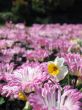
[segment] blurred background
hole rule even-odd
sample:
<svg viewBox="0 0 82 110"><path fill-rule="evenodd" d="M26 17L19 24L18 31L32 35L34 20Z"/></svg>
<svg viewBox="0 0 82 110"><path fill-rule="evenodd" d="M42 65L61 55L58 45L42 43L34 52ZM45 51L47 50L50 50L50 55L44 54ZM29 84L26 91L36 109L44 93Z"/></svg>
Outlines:
<svg viewBox="0 0 82 110"><path fill-rule="evenodd" d="M13 21L15 23L25 23L27 25L31 25L35 23L62 23L60 24L65 23L82 23L82 0L0 0L0 24L4 24L7 21Z"/></svg>

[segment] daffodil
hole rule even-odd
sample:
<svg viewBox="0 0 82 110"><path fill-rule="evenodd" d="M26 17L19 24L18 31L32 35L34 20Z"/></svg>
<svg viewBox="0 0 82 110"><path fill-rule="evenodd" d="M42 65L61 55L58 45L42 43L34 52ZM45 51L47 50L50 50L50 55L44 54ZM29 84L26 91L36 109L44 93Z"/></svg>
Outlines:
<svg viewBox="0 0 82 110"><path fill-rule="evenodd" d="M67 66L64 65L64 58L60 58L58 57L53 61L49 61L48 66L48 73L52 76L56 78L56 81L61 81L59 80L65 79L63 78L67 75L68 71Z"/></svg>

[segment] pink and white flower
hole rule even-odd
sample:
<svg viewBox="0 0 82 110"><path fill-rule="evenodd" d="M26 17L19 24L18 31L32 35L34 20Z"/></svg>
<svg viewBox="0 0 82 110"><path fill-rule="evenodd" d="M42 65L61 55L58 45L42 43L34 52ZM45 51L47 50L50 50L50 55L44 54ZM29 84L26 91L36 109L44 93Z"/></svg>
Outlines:
<svg viewBox="0 0 82 110"><path fill-rule="evenodd" d="M47 65L41 65L43 64L39 65L35 66L37 67L32 67L27 65L27 67L25 67L18 69L13 72L12 77L16 78L17 80L17 82L19 82L24 90L27 86L29 89L29 86L40 84L48 78L48 75L44 68L44 66L46 67Z"/></svg>
<svg viewBox="0 0 82 110"><path fill-rule="evenodd" d="M48 84L43 87L45 88L39 88L41 87L36 88L36 92L33 94L29 96L29 100L31 105L33 106L33 110L81 110L82 102L80 102L80 99L82 99L82 92L81 94L78 90L69 88L70 89L60 89L62 88L57 85L51 86L49 86Z"/></svg>

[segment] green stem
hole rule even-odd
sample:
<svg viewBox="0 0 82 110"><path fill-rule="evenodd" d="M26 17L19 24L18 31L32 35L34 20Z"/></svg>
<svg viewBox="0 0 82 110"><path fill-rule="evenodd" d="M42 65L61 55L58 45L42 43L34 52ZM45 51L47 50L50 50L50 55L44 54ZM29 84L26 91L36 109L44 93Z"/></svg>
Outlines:
<svg viewBox="0 0 82 110"><path fill-rule="evenodd" d="M70 77L68 72L68 85L70 85Z"/></svg>

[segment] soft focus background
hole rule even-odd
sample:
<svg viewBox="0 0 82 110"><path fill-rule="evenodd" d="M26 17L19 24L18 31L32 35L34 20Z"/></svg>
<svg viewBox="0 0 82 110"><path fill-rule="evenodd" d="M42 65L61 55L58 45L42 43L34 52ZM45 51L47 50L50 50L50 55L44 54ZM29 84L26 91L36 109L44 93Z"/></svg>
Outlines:
<svg viewBox="0 0 82 110"><path fill-rule="evenodd" d="M50 83L52 77L51 75L49 76L47 68L49 60L50 61L54 61L54 59L58 56L62 57L66 59L65 66L66 64L69 68L70 77L68 74L65 79L60 82L61 86L64 86L68 84L72 85L74 89L76 87L74 91L78 91L76 89L80 91L82 91L82 24L76 24L78 25L70 24L62 24L64 25L56 24L44 24L38 25L40 24L35 24L29 27L27 27L23 24L14 24L10 22L0 27L0 110L32 110L29 108L25 109L26 97L27 95L27 100L33 91L29 92L30 91L29 86L32 87L34 84L38 87L40 84L40 81L43 89L45 83L47 83L47 78L51 77L49 81ZM77 92L71 92L74 94L70 98L74 98L72 103L72 101L69 100L73 100L65 97L65 104L66 104L71 102L74 106L74 104L80 104L75 101L80 101L79 97L82 99L82 92L80 97L79 96ZM82 109L76 109L76 106L80 106L79 105L75 105L73 110L82 110ZM38 109L32 109L34 110L45 110L43 109ZM60 110L67 110L65 109L57 109ZM49 91L51 90L49 89L45 89ZM35 104L37 100L34 100ZM38 82L39 84L38 86L37 86ZM22 98L20 97L22 94ZM64 75L59 74L62 76ZM71 93L67 94L70 95L70 94ZM70 110L70 109L71 108L67 109ZM63 71L62 74L64 73ZM23 91L22 93L20 92ZM58 99L60 98L55 98Z"/></svg>
<svg viewBox="0 0 82 110"><path fill-rule="evenodd" d="M0 24L4 24L6 22L4 21L8 21L12 20L14 23L23 22L28 25L32 25L34 23L58 23L56 22L61 23L82 23L82 16L81 12L82 8L82 0L0 0Z"/></svg>
<svg viewBox="0 0 82 110"><path fill-rule="evenodd" d="M51 106L52 101L54 105L55 110L71 110L70 106L74 110L82 110L82 0L0 0L0 110L32 110L32 106L34 110L43 110L44 106L42 105L47 105L44 107L49 107L49 110L52 110L53 106L53 105ZM40 95L44 96L44 102L49 102L49 104L41 104L44 103L38 100L41 98L37 98L36 95L39 85L41 90L41 91L46 90L45 92L39 94L38 96ZM51 85L48 89L44 89L46 84L50 84L48 86L52 84L55 92L52 92L52 87ZM59 82L55 88L56 80L59 74L59 79L58 77ZM59 65L53 62L56 58L58 59ZM71 90L68 90L73 92L72 93L72 94L69 93L64 90L69 89ZM62 102L64 109L60 107L60 101ZM40 109L37 108L37 102L40 103ZM29 100L34 100L34 107L32 104ZM66 97L62 98L63 94L67 94ZM53 61L52 62L49 67L49 61ZM47 100L48 98L45 97L49 96L50 100ZM49 93L51 95L43 94L45 93ZM34 99L31 97L34 93ZM65 59L59 58L57 57L64 57L63 58ZM69 84L68 88L65 86ZM70 85L72 86L74 90L70 87ZM61 86L62 88L63 91L61 91ZM51 97L54 96L53 98Z"/></svg>

